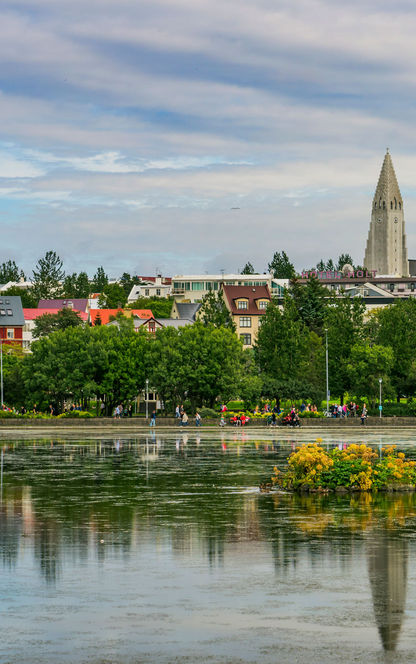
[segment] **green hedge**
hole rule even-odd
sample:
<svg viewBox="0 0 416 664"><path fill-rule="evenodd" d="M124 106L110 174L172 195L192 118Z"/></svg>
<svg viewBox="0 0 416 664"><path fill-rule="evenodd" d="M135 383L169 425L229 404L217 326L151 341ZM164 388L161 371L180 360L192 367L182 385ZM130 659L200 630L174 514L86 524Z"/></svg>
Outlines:
<svg viewBox="0 0 416 664"><path fill-rule="evenodd" d="M95 417L90 412L86 411L82 411L72 410L74 411L69 411L61 414L56 417L61 418L70 418L81 419L79 418L86 419Z"/></svg>
<svg viewBox="0 0 416 664"><path fill-rule="evenodd" d="M416 417L416 401L413 401L409 403L384 403L382 413L383 417ZM369 415L375 416L379 416L379 410L378 405L374 408L369 408Z"/></svg>

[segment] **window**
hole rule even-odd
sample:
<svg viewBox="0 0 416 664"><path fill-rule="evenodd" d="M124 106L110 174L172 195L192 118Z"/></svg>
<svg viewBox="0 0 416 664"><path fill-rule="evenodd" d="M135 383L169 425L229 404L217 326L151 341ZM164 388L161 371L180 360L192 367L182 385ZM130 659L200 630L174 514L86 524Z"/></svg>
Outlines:
<svg viewBox="0 0 416 664"><path fill-rule="evenodd" d="M268 305L268 301L266 300L260 300L258 303L258 308L261 309L266 309Z"/></svg>
<svg viewBox="0 0 416 664"><path fill-rule="evenodd" d="M6 314L6 310L1 308L0 309L0 314L1 316L5 316Z"/></svg>
<svg viewBox="0 0 416 664"><path fill-rule="evenodd" d="M240 327L251 327L251 317L240 317Z"/></svg>
<svg viewBox="0 0 416 664"><path fill-rule="evenodd" d="M149 296L150 292L150 290L151 289L147 288L145 290L145 296Z"/></svg>
<svg viewBox="0 0 416 664"><path fill-rule="evenodd" d="M14 328L8 328L7 331L7 339L14 339Z"/></svg>
<svg viewBox="0 0 416 664"><path fill-rule="evenodd" d="M156 290L156 295L159 296L161 295L161 290L162 289L158 288Z"/></svg>
<svg viewBox="0 0 416 664"><path fill-rule="evenodd" d="M251 334L246 333L244 334L240 334L240 338L242 341L244 346L245 345L251 345Z"/></svg>
<svg viewBox="0 0 416 664"><path fill-rule="evenodd" d="M155 322L151 321L148 325L148 331L152 333L154 333L156 329Z"/></svg>
<svg viewBox="0 0 416 664"><path fill-rule="evenodd" d="M12 316L13 314L13 313L11 309L7 309L7 314L8 316Z"/></svg>
<svg viewBox="0 0 416 664"><path fill-rule="evenodd" d="M237 309L241 310L245 310L248 309L248 301L246 300L239 300L237 303Z"/></svg>
<svg viewBox="0 0 416 664"><path fill-rule="evenodd" d="M192 282L192 291L197 291L204 290L204 282Z"/></svg>
<svg viewBox="0 0 416 664"><path fill-rule="evenodd" d="M218 282L214 282L213 285L213 290L216 290L214 291L218 290Z"/></svg>
<svg viewBox="0 0 416 664"><path fill-rule="evenodd" d="M208 290L212 290L212 282L205 282L205 289Z"/></svg>

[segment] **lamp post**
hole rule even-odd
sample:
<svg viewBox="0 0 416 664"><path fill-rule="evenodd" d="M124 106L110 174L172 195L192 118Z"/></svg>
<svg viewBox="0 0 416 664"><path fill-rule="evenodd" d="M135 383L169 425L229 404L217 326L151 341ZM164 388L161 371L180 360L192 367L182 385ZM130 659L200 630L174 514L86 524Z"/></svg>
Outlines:
<svg viewBox="0 0 416 664"><path fill-rule="evenodd" d="M149 390L149 381L150 380L146 379L146 415L146 419L148 419L148 408Z"/></svg>
<svg viewBox="0 0 416 664"><path fill-rule="evenodd" d="M0 406L3 410L4 398L3 375L3 341L1 335L0 337Z"/></svg>
<svg viewBox="0 0 416 664"><path fill-rule="evenodd" d="M379 378L379 417L381 420L382 416L382 378Z"/></svg>
<svg viewBox="0 0 416 664"><path fill-rule="evenodd" d="M327 411L327 415L328 417L329 409L329 382L328 361L328 330L329 329L325 328L326 344L326 399L327 405L326 409Z"/></svg>

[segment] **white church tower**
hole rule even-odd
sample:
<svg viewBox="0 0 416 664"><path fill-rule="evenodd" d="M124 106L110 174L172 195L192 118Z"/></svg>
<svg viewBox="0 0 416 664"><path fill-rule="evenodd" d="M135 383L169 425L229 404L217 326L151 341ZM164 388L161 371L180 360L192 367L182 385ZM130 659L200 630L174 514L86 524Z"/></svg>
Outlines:
<svg viewBox="0 0 416 664"><path fill-rule="evenodd" d="M371 219L364 261L364 268L370 271L376 271L378 275L401 276L409 276L408 257L406 241L403 202L389 151L388 148L384 159L373 201Z"/></svg>

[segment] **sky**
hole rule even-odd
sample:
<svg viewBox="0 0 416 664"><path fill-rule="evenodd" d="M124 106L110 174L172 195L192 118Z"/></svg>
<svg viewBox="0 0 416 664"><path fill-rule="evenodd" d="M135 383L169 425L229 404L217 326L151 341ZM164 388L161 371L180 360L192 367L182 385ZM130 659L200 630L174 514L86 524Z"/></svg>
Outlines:
<svg viewBox="0 0 416 664"><path fill-rule="evenodd" d="M416 133L413 128L416 104L416 12L413 1L351 0L119 0L1 0L0 15L0 262L12 258L29 273L39 258L52 248L62 257L67 272L85 270L92 275L101 264L112 278L123 272L166 275L239 271L250 260L257 271L264 272L275 251L286 251L298 270L315 265L317 261L349 252L356 263L362 263L371 214L371 203L385 152L389 146L403 198L410 258L416 258Z"/></svg>

